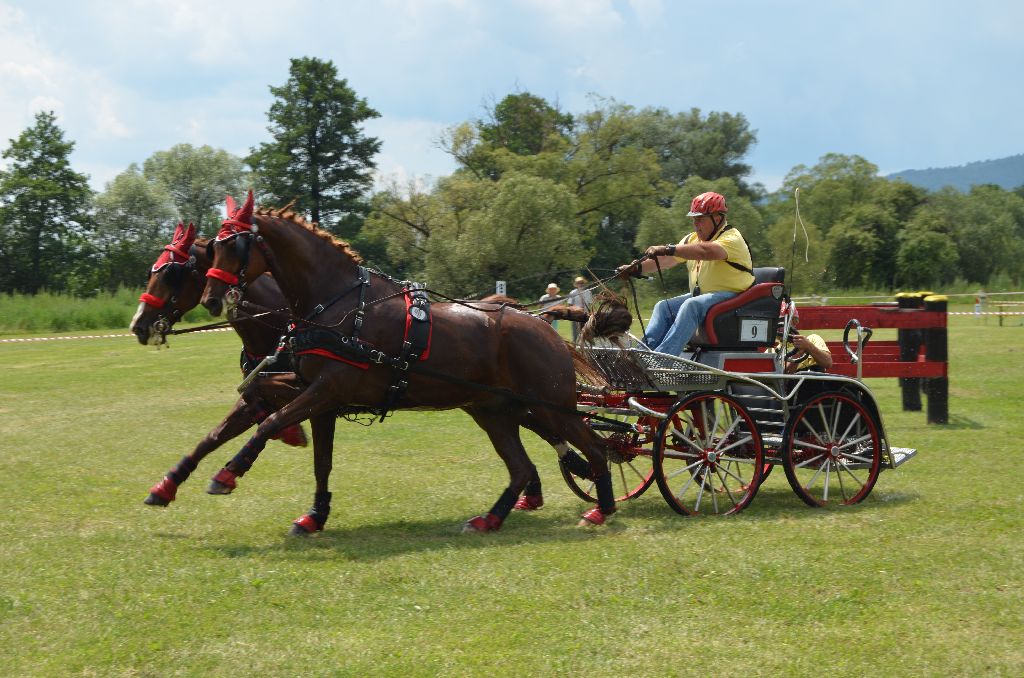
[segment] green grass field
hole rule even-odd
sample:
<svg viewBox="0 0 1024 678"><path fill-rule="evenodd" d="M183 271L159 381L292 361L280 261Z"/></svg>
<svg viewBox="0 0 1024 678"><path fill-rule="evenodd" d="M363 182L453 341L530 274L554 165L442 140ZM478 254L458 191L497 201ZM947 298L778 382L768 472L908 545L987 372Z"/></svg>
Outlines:
<svg viewBox="0 0 1024 678"><path fill-rule="evenodd" d="M656 489L625 505L605 530L576 528L583 505L563 486L552 450L528 433L523 435L545 483L546 505L536 514L513 514L499 534L460 535L462 521L489 508L507 481L504 468L480 432L463 413L402 413L370 428L339 422L333 482L334 510L326 532L305 541L286 537L290 521L308 509L313 493L311 454L273 441L231 497L205 495L206 480L239 448L239 440L212 454L166 510L142 505L148 489L228 411L237 381L237 338L227 333L172 337L170 351L142 348L130 337L0 344L0 674L12 676L205 676L209 675L334 676L1001 675L1024 675L1024 535L1021 470L1024 328L980 324L971 317L951 320L951 424L927 426L923 412L901 412L896 380L873 380L892 444L919 448L918 458L882 475L870 498L857 508L810 510L793 495L780 471L768 479L750 508L732 518L686 519L670 511Z"/></svg>

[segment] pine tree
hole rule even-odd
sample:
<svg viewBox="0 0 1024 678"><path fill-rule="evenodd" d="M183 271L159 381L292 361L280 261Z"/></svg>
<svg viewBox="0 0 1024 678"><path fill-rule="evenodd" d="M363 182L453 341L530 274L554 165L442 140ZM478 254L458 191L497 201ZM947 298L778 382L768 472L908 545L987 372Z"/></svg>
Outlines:
<svg viewBox="0 0 1024 678"><path fill-rule="evenodd" d="M275 201L279 206L296 198L297 207L327 228L346 235L359 227L366 212L365 195L372 182L373 159L382 144L377 138L366 136L361 126L363 122L380 115L349 87L346 80L339 78L333 62L310 58L291 59L290 76L285 86L269 88L276 99L268 113L273 141L254 148L246 160L258 175L257 185L263 201Z"/></svg>

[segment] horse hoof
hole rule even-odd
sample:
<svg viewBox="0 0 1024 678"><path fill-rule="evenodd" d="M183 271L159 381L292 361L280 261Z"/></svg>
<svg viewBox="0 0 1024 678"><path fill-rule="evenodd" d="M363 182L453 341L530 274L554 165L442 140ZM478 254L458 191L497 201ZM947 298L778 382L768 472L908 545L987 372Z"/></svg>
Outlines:
<svg viewBox="0 0 1024 678"><path fill-rule="evenodd" d="M323 526L319 523L311 515L307 514L293 521L289 534L292 536L308 536L312 534L323 530Z"/></svg>
<svg viewBox="0 0 1024 678"><path fill-rule="evenodd" d="M610 514L605 514L598 508L594 508L582 514L580 521L578 522L578 526L582 527L601 526L605 525L610 518Z"/></svg>
<svg viewBox="0 0 1024 678"><path fill-rule="evenodd" d="M543 495L523 495L514 506L514 510L523 511L533 511L538 509L543 506Z"/></svg>
<svg viewBox="0 0 1024 678"><path fill-rule="evenodd" d="M217 495L225 495L230 494L237 486L236 479L237 475L226 468L222 468L214 477L211 481L207 489L207 493Z"/></svg>
<svg viewBox="0 0 1024 678"><path fill-rule="evenodd" d="M150 494L144 501L145 504L153 506L166 506L174 500L176 496L177 485L169 477L165 477L158 483L149 489Z"/></svg>
<svg viewBox="0 0 1024 678"><path fill-rule="evenodd" d="M235 488L222 484L216 480L212 480L206 490L208 494L215 495L230 495Z"/></svg>
<svg viewBox="0 0 1024 678"><path fill-rule="evenodd" d="M490 513L485 516L476 516L465 523L462 530L462 534L477 534L487 532L496 531L500 529L503 520Z"/></svg>

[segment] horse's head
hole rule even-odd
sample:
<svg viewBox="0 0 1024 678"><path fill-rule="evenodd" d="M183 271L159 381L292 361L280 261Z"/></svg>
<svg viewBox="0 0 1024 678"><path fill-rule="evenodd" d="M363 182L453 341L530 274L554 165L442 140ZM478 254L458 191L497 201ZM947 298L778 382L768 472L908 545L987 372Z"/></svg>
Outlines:
<svg viewBox="0 0 1024 678"><path fill-rule="evenodd" d="M253 224L253 194L251 190L244 204L238 208L231 196L227 197L227 217L216 237L206 246L211 265L206 274L207 282L200 301L213 316L219 316L226 308L230 311L239 302L248 281L254 280L268 270L268 263L262 243L257 234L258 227Z"/></svg>
<svg viewBox="0 0 1024 678"><path fill-rule="evenodd" d="M129 327L141 344L159 345L166 342L166 334L182 316L197 305L203 288L203 274L206 265L205 256L201 249L194 247L197 232L191 223L187 228L179 223L170 244L165 247L151 268L145 292L141 295L139 307Z"/></svg>

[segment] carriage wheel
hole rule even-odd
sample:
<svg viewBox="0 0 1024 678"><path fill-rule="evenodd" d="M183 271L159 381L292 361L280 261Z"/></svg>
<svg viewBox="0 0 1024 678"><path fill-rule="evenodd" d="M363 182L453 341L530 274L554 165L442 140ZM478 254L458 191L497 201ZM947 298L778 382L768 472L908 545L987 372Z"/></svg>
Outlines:
<svg viewBox="0 0 1024 678"><path fill-rule="evenodd" d="M612 477L613 492L617 501L624 501L638 497L646 491L654 480L652 457L653 441L658 420L651 417L631 415L603 415L621 421L632 428L628 431L609 423L598 421L589 422L591 429L606 441L609 471ZM564 465L559 464L561 471L566 483L577 496L589 503L597 502L596 483L591 480L579 478L568 471Z"/></svg>
<svg viewBox="0 0 1024 678"><path fill-rule="evenodd" d="M787 477L795 493L807 504L818 507L836 504L848 505L860 502L871 492L881 468L881 449L878 423L870 412L856 399L847 393L830 392L815 396L802 407L788 423L784 437L783 463Z"/></svg>
<svg viewBox="0 0 1024 678"><path fill-rule="evenodd" d="M664 498L675 511L684 515L725 515L737 513L748 505L756 493L762 477L764 462L762 442L754 420L737 400L723 393L704 392L691 395L674 405L657 432L654 449L654 473Z"/></svg>

